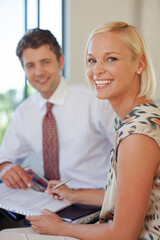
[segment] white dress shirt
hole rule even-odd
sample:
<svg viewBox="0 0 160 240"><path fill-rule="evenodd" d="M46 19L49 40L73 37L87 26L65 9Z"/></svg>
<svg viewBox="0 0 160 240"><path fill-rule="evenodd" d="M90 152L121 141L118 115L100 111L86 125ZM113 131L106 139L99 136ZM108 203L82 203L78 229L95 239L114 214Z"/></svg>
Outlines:
<svg viewBox="0 0 160 240"><path fill-rule="evenodd" d="M62 77L60 84L48 101L54 104L52 111L56 120L58 132L59 144L59 157L60 175L61 179L72 178L67 185L72 188L102 188L105 186L105 182L108 169L110 151L113 145L114 133L114 124L115 114L107 100L98 100L90 90L85 88L67 83ZM46 104L47 100L42 97L38 92L35 95L31 96L18 106L14 114L10 125L6 132L0 151L0 163L8 161L14 163L21 164L28 155L32 152L41 166L43 167L42 131L42 124L43 118L46 112Z"/></svg>

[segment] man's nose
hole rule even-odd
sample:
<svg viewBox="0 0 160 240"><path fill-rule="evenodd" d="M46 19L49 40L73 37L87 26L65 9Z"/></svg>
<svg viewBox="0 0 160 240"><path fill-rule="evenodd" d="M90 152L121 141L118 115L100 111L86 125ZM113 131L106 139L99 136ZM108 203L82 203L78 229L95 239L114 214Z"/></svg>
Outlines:
<svg viewBox="0 0 160 240"><path fill-rule="evenodd" d="M39 75L43 75L44 71L43 67L38 65L37 67L36 65L35 74L39 76Z"/></svg>

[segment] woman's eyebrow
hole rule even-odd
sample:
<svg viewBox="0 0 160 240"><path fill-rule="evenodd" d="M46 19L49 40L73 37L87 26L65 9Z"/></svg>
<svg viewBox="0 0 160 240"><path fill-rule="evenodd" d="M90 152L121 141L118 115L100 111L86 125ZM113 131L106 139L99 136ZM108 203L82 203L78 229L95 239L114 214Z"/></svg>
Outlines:
<svg viewBox="0 0 160 240"><path fill-rule="evenodd" d="M112 54L120 55L120 53L113 51L109 52L107 52L102 55L106 55L105 56ZM88 53L87 56L92 56L93 54L92 53Z"/></svg>

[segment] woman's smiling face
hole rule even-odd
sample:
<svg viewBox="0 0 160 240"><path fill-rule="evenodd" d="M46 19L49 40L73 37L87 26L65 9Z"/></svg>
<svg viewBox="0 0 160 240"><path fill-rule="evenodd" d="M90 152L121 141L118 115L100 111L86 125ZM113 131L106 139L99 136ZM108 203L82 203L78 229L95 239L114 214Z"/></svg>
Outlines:
<svg viewBox="0 0 160 240"><path fill-rule="evenodd" d="M128 96L128 94L132 89L136 83L140 84L138 80L137 70L139 65L139 59L134 59L131 51L127 43L122 39L118 33L108 32L100 33L91 38L88 46L87 59L87 65L86 69L88 78L94 86L98 98L111 100L116 97L121 98L125 98L126 92Z"/></svg>

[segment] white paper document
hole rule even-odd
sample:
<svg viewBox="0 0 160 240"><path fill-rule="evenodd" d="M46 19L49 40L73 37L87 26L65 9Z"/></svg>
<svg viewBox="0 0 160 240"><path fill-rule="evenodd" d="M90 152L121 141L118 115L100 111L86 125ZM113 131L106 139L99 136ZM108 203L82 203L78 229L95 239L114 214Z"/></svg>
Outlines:
<svg viewBox="0 0 160 240"><path fill-rule="evenodd" d="M44 209L48 209L54 212L56 212L70 205L70 204L61 200L57 200L55 199L43 192L39 192L32 189L22 190L24 189L14 189L8 188L4 183L0 183L0 208L24 215L32 215L30 216L37 215L41 215L40 210Z"/></svg>

